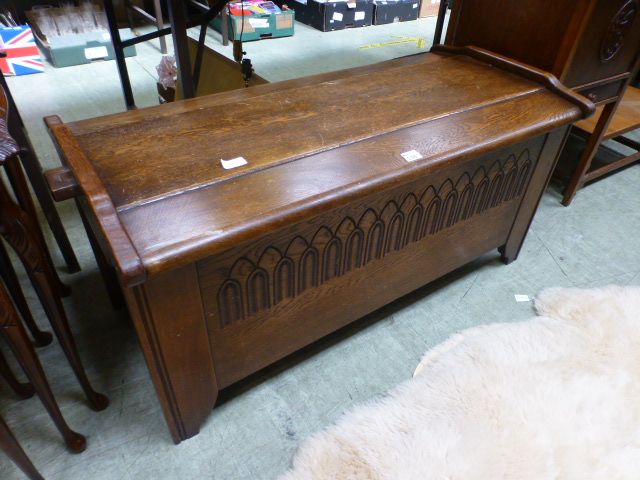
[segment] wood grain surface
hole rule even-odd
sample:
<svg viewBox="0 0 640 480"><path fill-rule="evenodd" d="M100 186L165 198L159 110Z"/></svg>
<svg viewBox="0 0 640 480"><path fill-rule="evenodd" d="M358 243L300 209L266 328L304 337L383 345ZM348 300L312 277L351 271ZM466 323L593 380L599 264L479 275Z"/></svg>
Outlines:
<svg viewBox="0 0 640 480"><path fill-rule="evenodd" d="M230 92L151 109L146 109L65 125L79 147L74 147L59 126L52 130L60 142L68 142L67 154L76 156L79 149L96 174L80 176L79 183L107 192L131 247L125 248L126 242L112 243L117 265L133 270L126 274L129 286L144 279L132 249L148 274L157 274L287 224L393 184L411 180L440 167L433 162L464 161L465 156L477 155L552 129L585 116L580 110L592 108L587 100L572 105L534 81L517 76L518 63L511 63L508 72L465 55L425 54L318 77L256 87L250 92ZM220 160L243 156L249 164L232 170L223 170ZM417 150L423 158L409 164L400 153ZM119 226L107 218L110 229Z"/></svg>
<svg viewBox="0 0 640 480"><path fill-rule="evenodd" d="M478 49L447 50L350 70L227 93L65 125L52 121L51 131L82 192L79 203L97 248L116 268L174 442L196 435L216 400L218 391L296 350L497 247L506 262L516 259L570 123L593 113L594 104L569 91L548 74ZM223 170L220 161L242 156L249 163L232 170ZM62 178L58 182L61 193L77 189Z"/></svg>

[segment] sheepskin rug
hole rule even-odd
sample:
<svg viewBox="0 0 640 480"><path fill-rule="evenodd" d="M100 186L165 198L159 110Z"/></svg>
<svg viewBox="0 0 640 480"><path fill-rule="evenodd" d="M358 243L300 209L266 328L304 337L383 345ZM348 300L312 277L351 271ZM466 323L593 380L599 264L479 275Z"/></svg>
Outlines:
<svg viewBox="0 0 640 480"><path fill-rule="evenodd" d="M413 378L397 386L382 400L358 408L346 415L335 425L303 442L293 461L293 467L279 480L487 480L498 479L521 480L640 480L640 287L608 287L588 290L554 288L543 291L534 301L538 316L526 322L489 325L465 330L425 354Z"/></svg>

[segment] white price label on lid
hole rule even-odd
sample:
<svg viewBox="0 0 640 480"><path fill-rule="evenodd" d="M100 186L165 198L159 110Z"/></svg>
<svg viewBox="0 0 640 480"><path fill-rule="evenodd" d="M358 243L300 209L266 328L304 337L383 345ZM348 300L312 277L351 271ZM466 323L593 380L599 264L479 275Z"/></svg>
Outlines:
<svg viewBox="0 0 640 480"><path fill-rule="evenodd" d="M221 163L224 169L231 169L239 167L247 164L248 162L242 157L238 157L230 160L225 160L221 159Z"/></svg>
<svg viewBox="0 0 640 480"><path fill-rule="evenodd" d="M108 51L106 46L102 46L98 47L85 48L85 57L90 60L102 58L105 58L109 56Z"/></svg>
<svg viewBox="0 0 640 480"><path fill-rule="evenodd" d="M528 295L522 294L515 294L514 296L516 301L519 302L528 302L530 301L530 297Z"/></svg>
<svg viewBox="0 0 640 480"><path fill-rule="evenodd" d="M411 162L418 160L423 158L423 157L419 152L415 150L411 150L400 154L406 161Z"/></svg>

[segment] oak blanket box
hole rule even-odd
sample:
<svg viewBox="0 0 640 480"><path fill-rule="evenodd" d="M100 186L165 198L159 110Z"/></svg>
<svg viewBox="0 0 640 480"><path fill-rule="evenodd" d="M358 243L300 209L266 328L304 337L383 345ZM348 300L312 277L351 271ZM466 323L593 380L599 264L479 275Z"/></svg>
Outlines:
<svg viewBox="0 0 640 480"><path fill-rule="evenodd" d="M476 48L438 47L427 53L348 70L255 87L66 124L54 116L46 119L63 160L63 174L70 174L66 189L73 189L99 257L113 267L135 325L174 442L194 436L214 406L219 390L497 247L506 263L516 258L571 123L593 114L593 103L561 86L553 76Z"/></svg>

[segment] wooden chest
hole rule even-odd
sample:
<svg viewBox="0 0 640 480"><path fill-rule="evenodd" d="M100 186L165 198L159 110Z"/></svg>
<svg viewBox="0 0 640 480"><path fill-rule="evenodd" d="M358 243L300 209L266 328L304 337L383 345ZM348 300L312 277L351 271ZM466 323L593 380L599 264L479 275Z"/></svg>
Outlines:
<svg viewBox="0 0 640 480"><path fill-rule="evenodd" d="M553 77L483 51L446 49L364 67L226 93L64 125L56 116L48 118L51 132L79 187L81 209L100 250L117 272L174 442L195 435L214 404L219 390L368 313L497 247L506 262L516 257L570 124L593 113L593 104L561 86ZM248 163L228 170L223 162L243 157Z"/></svg>

